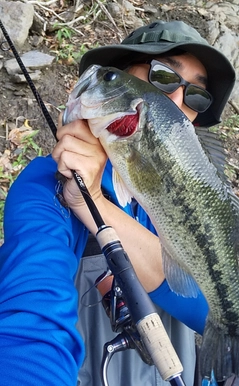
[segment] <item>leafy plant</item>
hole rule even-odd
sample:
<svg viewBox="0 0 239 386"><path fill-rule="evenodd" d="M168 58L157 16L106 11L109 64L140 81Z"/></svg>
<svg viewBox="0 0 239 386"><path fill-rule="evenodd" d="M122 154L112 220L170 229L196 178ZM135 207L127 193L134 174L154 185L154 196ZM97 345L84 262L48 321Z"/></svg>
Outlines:
<svg viewBox="0 0 239 386"><path fill-rule="evenodd" d="M66 43L62 44L60 49L57 51L56 52L58 61L62 59L63 60L67 60L68 62L72 59L76 60L80 58L83 55L79 52L75 52L74 50L75 48L73 44L69 44Z"/></svg>
<svg viewBox="0 0 239 386"><path fill-rule="evenodd" d="M73 32L70 28L66 27L61 27L63 28L58 29L56 34L56 38L58 41L60 45L64 42L65 39L69 39L70 40L73 34ZM57 25L58 24L54 25L57 26Z"/></svg>
<svg viewBox="0 0 239 386"><path fill-rule="evenodd" d="M56 60L58 61L62 61L66 62L70 64L78 59L82 56L82 52L76 49L75 45L73 44L72 39L75 33L74 32L70 27L63 26L63 27L57 23L53 26L58 29L57 30L55 37L55 42L52 47L52 53L53 51L56 55Z"/></svg>
<svg viewBox="0 0 239 386"><path fill-rule="evenodd" d="M57 61L64 61L64 63L71 64L77 61L86 53L88 49L84 42L79 48L79 40L76 36L76 32L71 27L67 26L63 26L59 23L55 23L53 27L55 28L56 32L53 44L51 46L51 51L55 53ZM99 5L97 4L92 6L90 14L94 13L95 9L99 9ZM87 23L87 18L84 19L84 15L81 21L82 24ZM90 47L92 48L96 48L100 45L98 43ZM105 0L101 0L101 4L105 3ZM87 4L85 7L87 8Z"/></svg>

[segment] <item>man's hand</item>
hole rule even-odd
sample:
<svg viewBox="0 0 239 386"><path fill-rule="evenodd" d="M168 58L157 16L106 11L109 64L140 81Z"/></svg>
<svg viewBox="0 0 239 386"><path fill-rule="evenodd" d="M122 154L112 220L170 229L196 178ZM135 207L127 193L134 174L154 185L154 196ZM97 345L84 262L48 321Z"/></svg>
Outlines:
<svg viewBox="0 0 239 386"><path fill-rule="evenodd" d="M102 195L101 188L101 182L102 176L107 159L107 156L98 139L93 136L86 121L84 120L78 120L63 126L59 124L57 132L57 137L59 141L52 152L52 156L58 164L58 171L67 178L63 190L64 199L72 210L74 211L85 204L84 200L77 185L73 178L71 170L75 170L82 178L93 199L96 200ZM61 120L61 115L59 119Z"/></svg>

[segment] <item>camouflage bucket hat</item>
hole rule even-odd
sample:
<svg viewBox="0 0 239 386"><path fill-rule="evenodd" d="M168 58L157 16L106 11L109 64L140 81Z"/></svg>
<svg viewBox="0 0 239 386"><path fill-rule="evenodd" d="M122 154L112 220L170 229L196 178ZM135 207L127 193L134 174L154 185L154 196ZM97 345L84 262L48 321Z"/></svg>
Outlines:
<svg viewBox="0 0 239 386"><path fill-rule="evenodd" d="M226 57L217 50L208 44L195 29L180 21L165 22L161 21L157 21L147 26L140 27L123 40L121 44L102 47L88 51L82 58L80 65L80 74L92 64L98 64L102 66L111 66L123 69L126 65L138 60L142 57L147 55L152 56L163 54L175 49L180 49L193 55L199 59L206 69L208 77L208 85L207 89L212 95L214 100L208 110L203 113L199 113L194 123L201 126L211 126L220 122L220 117L233 88L235 80L235 72L232 66Z"/></svg>

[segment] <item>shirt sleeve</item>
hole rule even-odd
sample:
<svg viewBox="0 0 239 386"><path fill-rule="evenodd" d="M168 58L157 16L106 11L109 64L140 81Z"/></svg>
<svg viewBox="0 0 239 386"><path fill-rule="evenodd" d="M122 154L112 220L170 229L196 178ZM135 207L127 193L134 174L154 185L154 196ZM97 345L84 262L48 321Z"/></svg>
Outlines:
<svg viewBox="0 0 239 386"><path fill-rule="evenodd" d="M166 280L157 289L149 294L152 301L172 316L178 320L182 322L190 328L195 331L202 335L203 333L209 308L206 300L201 291L197 297L198 298L188 298L178 295L171 290Z"/></svg>
<svg viewBox="0 0 239 386"><path fill-rule="evenodd" d="M78 302L77 292L74 286L74 280L78 266L75 250L83 251L88 233L83 225L66 209L57 201L55 188L57 183L54 176L57 166L51 157L39 157L31 162L24 170L12 186L6 199L4 225L5 241L0 250L0 353L1 385L30 386L34 385L43 386L75 386L78 370L82 363L84 356L84 347L82 339L76 329Z"/></svg>

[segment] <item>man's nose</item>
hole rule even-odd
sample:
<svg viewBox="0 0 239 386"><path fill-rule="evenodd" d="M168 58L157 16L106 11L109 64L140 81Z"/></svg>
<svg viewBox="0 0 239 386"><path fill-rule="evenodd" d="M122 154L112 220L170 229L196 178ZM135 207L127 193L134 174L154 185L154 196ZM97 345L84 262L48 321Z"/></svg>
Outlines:
<svg viewBox="0 0 239 386"><path fill-rule="evenodd" d="M177 90L170 94L167 94L168 97L180 108L181 108L184 102L183 103L184 91L185 86L181 85L183 86L180 86Z"/></svg>

